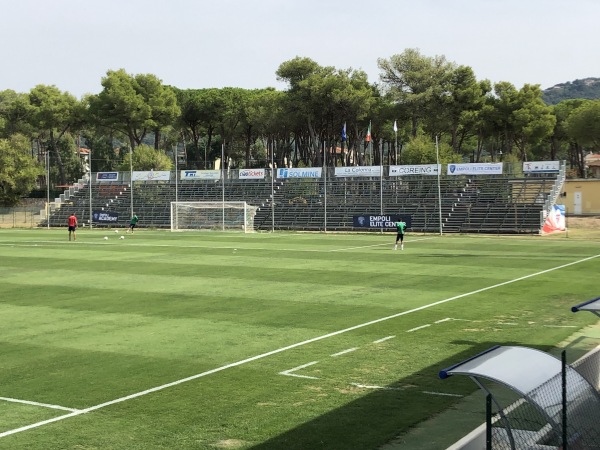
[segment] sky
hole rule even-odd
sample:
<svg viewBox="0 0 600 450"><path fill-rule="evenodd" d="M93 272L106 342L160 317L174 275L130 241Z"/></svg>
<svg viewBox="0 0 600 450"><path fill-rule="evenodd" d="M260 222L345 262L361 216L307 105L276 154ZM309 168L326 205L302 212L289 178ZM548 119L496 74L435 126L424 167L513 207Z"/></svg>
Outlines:
<svg viewBox="0 0 600 450"><path fill-rule="evenodd" d="M102 90L101 81L109 70L123 69L130 74L155 74L163 83L183 89L234 87L250 89L272 87L283 91L287 86L276 78L279 65L298 56L310 58L322 66L365 70L371 83L379 82L378 58L388 59L410 47L429 57L443 55L449 62L472 67L478 80L507 81L520 88L525 84L538 84L544 89L560 83L588 77L600 77L600 36L597 23L600 16L600 0L221 0L0 0L1 23L0 32L0 91L7 89L25 93L39 84L53 85L80 98L86 94L97 94Z"/></svg>

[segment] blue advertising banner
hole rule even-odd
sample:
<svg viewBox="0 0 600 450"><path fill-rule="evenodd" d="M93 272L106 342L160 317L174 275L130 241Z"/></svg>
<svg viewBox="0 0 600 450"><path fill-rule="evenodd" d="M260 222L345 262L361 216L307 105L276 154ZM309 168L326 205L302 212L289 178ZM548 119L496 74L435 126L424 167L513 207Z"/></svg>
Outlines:
<svg viewBox="0 0 600 450"><path fill-rule="evenodd" d="M92 216L92 221L98 223L118 223L119 212L103 211L93 211Z"/></svg>
<svg viewBox="0 0 600 450"><path fill-rule="evenodd" d="M376 228L378 229L395 228L395 223L402 220L406 223L407 228L411 228L411 215L394 214L390 215L368 214L353 216L353 226L356 228Z"/></svg>
<svg viewBox="0 0 600 450"><path fill-rule="evenodd" d="M119 172L97 172L96 176L96 180L99 181L117 181L118 179Z"/></svg>

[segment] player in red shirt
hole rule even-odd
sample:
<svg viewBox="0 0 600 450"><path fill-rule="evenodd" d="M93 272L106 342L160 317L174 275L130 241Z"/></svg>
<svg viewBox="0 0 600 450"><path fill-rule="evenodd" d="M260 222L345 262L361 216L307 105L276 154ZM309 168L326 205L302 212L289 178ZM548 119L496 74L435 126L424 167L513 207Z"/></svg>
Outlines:
<svg viewBox="0 0 600 450"><path fill-rule="evenodd" d="M71 233L73 236L73 240L76 240L76 230L78 223L77 218L73 212L68 219L69 242L70 240L71 242Z"/></svg>

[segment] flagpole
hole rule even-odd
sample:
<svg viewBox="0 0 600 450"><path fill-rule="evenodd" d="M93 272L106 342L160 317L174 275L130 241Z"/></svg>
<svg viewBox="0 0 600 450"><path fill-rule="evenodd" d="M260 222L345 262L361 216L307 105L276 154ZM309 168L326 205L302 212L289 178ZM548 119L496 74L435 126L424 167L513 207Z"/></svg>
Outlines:
<svg viewBox="0 0 600 450"><path fill-rule="evenodd" d="M394 160L395 164L398 164L397 155L398 144L397 135L397 123L398 122L394 121L395 143L395 158Z"/></svg>
<svg viewBox="0 0 600 450"><path fill-rule="evenodd" d="M442 209L441 194L440 179L441 171L441 167L439 163L439 152L438 137L436 134L436 158L438 175L437 179L438 183L438 197L439 215L439 219L440 235L444 234L443 233L442 226Z"/></svg>

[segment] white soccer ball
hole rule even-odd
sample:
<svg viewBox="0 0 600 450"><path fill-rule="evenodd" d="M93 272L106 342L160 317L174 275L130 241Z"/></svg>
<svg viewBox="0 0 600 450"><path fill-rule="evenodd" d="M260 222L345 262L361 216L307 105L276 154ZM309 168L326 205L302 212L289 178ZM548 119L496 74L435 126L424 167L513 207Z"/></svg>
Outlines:
<svg viewBox="0 0 600 450"><path fill-rule="evenodd" d="M105 235L104 240L108 240L108 237L106 236Z"/></svg>
<svg viewBox="0 0 600 450"><path fill-rule="evenodd" d="M121 241L122 240L126 238L124 236L120 236Z"/></svg>

